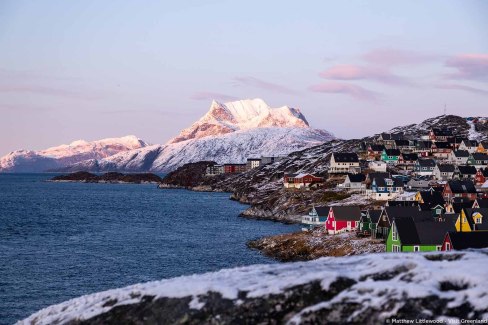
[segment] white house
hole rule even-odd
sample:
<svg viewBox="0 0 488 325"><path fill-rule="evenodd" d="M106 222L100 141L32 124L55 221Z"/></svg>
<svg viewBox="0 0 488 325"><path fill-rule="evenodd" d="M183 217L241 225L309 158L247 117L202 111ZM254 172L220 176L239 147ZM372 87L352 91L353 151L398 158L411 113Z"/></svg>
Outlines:
<svg viewBox="0 0 488 325"><path fill-rule="evenodd" d="M463 165L467 163L470 153L466 150L456 150L450 152L447 160L452 163L458 165Z"/></svg>
<svg viewBox="0 0 488 325"><path fill-rule="evenodd" d="M383 161L371 161L368 166L369 166L369 168L377 172L386 172L387 170L387 163Z"/></svg>
<svg viewBox="0 0 488 325"><path fill-rule="evenodd" d="M478 146L478 142L475 140L470 140L464 139L460 144L458 148L460 150L464 150L470 152L468 153L473 153L477 151Z"/></svg>
<svg viewBox="0 0 488 325"><path fill-rule="evenodd" d="M360 173L361 169L360 167L358 155L355 153L334 153L331 155L330 162L329 173Z"/></svg>

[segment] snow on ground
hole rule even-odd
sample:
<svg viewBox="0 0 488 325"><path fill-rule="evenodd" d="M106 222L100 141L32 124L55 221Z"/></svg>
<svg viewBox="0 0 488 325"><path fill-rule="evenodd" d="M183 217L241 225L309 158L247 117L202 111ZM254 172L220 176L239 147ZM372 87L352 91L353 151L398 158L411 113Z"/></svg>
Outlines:
<svg viewBox="0 0 488 325"><path fill-rule="evenodd" d="M484 136L484 135L475 130L475 122L474 124L473 120L467 120L467 124L468 123L470 127L468 135L468 138L472 140L479 140L485 137Z"/></svg>
<svg viewBox="0 0 488 325"><path fill-rule="evenodd" d="M146 295L160 297L179 297L192 296L195 300L190 303L190 308L203 308L195 298L210 291L221 293L224 298L237 299L238 291L249 291L248 297L258 297L279 293L288 288L319 280L325 291L339 276L353 279L358 282L331 300L312 307L321 309L340 301L357 302L365 307L384 304L394 299L401 302L405 297L416 298L434 296L451 300L450 307L460 306L464 303L470 303L476 310L484 310L488 304L488 287L485 282L488 277L488 250L463 252L460 258L437 260L425 257L435 254L405 253L386 253L337 258L328 257L309 262L290 263L267 265L258 265L222 270L214 273L186 276L134 285L120 289L115 289L84 296L67 301L60 304L48 307L32 315L17 324L58 324L73 320L87 319L110 310L113 306L107 306L107 301L117 300L115 306L140 302L142 297ZM404 269L401 274L375 281L370 275ZM441 290L440 285L443 281L464 286L462 290ZM443 256L451 253L436 253ZM294 321L300 321L298 316Z"/></svg>
<svg viewBox="0 0 488 325"><path fill-rule="evenodd" d="M350 196L350 197L343 200L333 202L328 204L330 206L349 206L353 205L364 206L369 204L373 202L370 198L369 200L366 195L360 194L354 194Z"/></svg>

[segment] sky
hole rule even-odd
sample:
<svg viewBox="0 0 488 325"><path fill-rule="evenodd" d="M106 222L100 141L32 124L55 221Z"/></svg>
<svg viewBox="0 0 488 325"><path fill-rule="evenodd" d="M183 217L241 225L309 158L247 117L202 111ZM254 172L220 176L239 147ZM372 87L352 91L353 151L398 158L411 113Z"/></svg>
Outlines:
<svg viewBox="0 0 488 325"><path fill-rule="evenodd" d="M301 109L313 128L327 129L342 138L362 137L398 126L417 122L445 113L466 116L488 116L488 1L413 0L397 1L216 1L72 0L1 0L0 5L0 156L16 149L38 150L80 139L91 140L133 134L150 143L164 143L206 113L213 99L223 102L249 98L262 98L272 107L287 105Z"/></svg>

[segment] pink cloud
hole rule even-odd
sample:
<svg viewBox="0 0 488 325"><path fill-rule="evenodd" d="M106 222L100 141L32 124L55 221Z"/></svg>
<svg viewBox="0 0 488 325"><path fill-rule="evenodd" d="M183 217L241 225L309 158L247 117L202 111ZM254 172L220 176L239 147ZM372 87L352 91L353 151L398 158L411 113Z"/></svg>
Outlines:
<svg viewBox="0 0 488 325"><path fill-rule="evenodd" d="M326 93L343 94L348 95L356 99L360 100L373 101L378 101L379 97L378 93L368 90L360 86L356 85L349 84L337 82L328 82L310 86L309 89L314 92Z"/></svg>
<svg viewBox="0 0 488 325"><path fill-rule="evenodd" d="M462 54L451 58L447 60L445 64L446 66L457 70L457 71L447 75L447 78L456 79L484 80L488 80L488 54Z"/></svg>
<svg viewBox="0 0 488 325"><path fill-rule="evenodd" d="M437 88L451 90L459 90L466 91L472 93L483 95L488 95L488 90L481 89L469 86L457 84L444 84L442 85L438 85Z"/></svg>
<svg viewBox="0 0 488 325"><path fill-rule="evenodd" d="M437 60L441 57L436 55L432 55L421 53L414 51L407 50L389 49L385 48L383 49L376 49L369 52L363 55L362 58L366 61L370 63L390 66L397 65L407 65L424 63Z"/></svg>
<svg viewBox="0 0 488 325"><path fill-rule="evenodd" d="M320 73L320 76L327 79L342 80L359 80L363 79L370 80L392 85L413 85L410 81L405 78L399 76L392 73L386 69L382 68L374 67L365 67L353 65L337 65L329 69Z"/></svg>
<svg viewBox="0 0 488 325"><path fill-rule="evenodd" d="M216 99L214 100L229 101L234 101L238 99L237 97L215 92L198 92L193 94L190 98L196 100L211 100Z"/></svg>
<svg viewBox="0 0 488 325"><path fill-rule="evenodd" d="M262 89L280 93L287 94L293 94L291 95L297 94L297 92L285 86L269 82L253 77L235 77L234 80L238 85L250 86Z"/></svg>

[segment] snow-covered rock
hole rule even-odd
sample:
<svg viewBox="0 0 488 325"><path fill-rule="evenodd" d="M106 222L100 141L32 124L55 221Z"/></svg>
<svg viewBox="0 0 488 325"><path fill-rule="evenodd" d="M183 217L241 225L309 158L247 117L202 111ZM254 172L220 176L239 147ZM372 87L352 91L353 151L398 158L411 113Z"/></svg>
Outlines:
<svg viewBox="0 0 488 325"><path fill-rule="evenodd" d="M69 165L77 163L81 161L102 159L121 152L147 147L147 143L133 135L117 138L108 138L90 142L83 140L78 140L71 143L49 148L44 150L37 151L19 150L9 153L0 159L0 172L34 172L47 171L60 168Z"/></svg>
<svg viewBox="0 0 488 325"><path fill-rule="evenodd" d="M316 324L325 322L334 323L379 324L391 319L422 319L439 320L482 319L488 317L488 288L485 284L488 273L488 250L447 253L386 253L337 258L329 257L307 262L267 265L259 265L223 270L214 273L186 276L134 285L79 297L44 309L17 324L76 324L84 320L83 324L160 323L217 324L246 323L261 323Z"/></svg>

